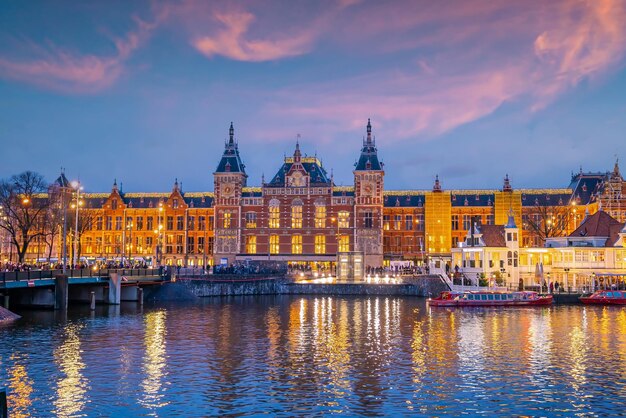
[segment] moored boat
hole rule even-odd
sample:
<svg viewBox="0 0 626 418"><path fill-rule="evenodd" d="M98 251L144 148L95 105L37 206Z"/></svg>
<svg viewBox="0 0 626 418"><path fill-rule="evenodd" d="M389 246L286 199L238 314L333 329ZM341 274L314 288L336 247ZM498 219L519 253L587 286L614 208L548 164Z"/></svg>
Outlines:
<svg viewBox="0 0 626 418"><path fill-rule="evenodd" d="M467 307L471 306L488 307L492 306L496 307L503 306L540 306L551 305L553 301L552 295L540 295L536 292L530 291L506 292L492 291L471 291L465 292L443 291L438 298L428 299L429 306L450 307Z"/></svg>
<svg viewBox="0 0 626 418"><path fill-rule="evenodd" d="M584 304L611 305L626 305L626 291L608 290L599 290L589 296L583 296L578 299Z"/></svg>

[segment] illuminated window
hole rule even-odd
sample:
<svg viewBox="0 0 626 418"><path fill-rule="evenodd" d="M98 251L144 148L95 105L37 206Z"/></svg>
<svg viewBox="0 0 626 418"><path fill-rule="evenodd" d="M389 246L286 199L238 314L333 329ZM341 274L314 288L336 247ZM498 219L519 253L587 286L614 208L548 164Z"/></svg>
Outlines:
<svg viewBox="0 0 626 418"><path fill-rule="evenodd" d="M122 218L121 216L117 216L116 218L115 225L115 229L117 230L121 230L122 228Z"/></svg>
<svg viewBox="0 0 626 418"><path fill-rule="evenodd" d="M386 231L390 230L390 216L388 215L383 215L383 229Z"/></svg>
<svg viewBox="0 0 626 418"><path fill-rule="evenodd" d="M256 236L247 236L246 239L246 253L251 254L256 254L257 250L257 245L256 247L257 241Z"/></svg>
<svg viewBox="0 0 626 418"><path fill-rule="evenodd" d="M271 235L270 238L270 253L273 254L278 254L280 251L280 247L279 236L277 235Z"/></svg>
<svg viewBox="0 0 626 418"><path fill-rule="evenodd" d="M349 252L350 250L349 245L350 241L348 235L343 235L339 236L339 252Z"/></svg>
<svg viewBox="0 0 626 418"><path fill-rule="evenodd" d="M326 225L326 206L322 204L317 204L315 207L315 227L318 228L324 228Z"/></svg>
<svg viewBox="0 0 626 418"><path fill-rule="evenodd" d="M339 224L338 227L341 228L349 228L350 216L348 211L340 211L338 215L339 220Z"/></svg>
<svg viewBox="0 0 626 418"><path fill-rule="evenodd" d="M326 237L323 235L316 235L315 238L315 253L318 254L325 254L326 252Z"/></svg>
<svg viewBox="0 0 626 418"><path fill-rule="evenodd" d="M269 212L269 227L272 228L279 228L280 226L280 209L279 202L277 199L273 199L270 201Z"/></svg>
<svg viewBox="0 0 626 418"><path fill-rule="evenodd" d="M246 215L246 228L256 228L256 213L254 212L247 212Z"/></svg>
<svg viewBox="0 0 626 418"><path fill-rule="evenodd" d="M302 254L302 236L300 235L292 235L291 240L292 254Z"/></svg>
<svg viewBox="0 0 626 418"><path fill-rule="evenodd" d="M302 228L302 208L303 210L302 201L298 199L293 202L293 204L291 208L291 227L294 228Z"/></svg>
<svg viewBox="0 0 626 418"><path fill-rule="evenodd" d="M223 228L226 229L230 229L231 227L231 213L227 212L225 214L224 212L223 223Z"/></svg>
<svg viewBox="0 0 626 418"><path fill-rule="evenodd" d="M401 229L402 219L402 215L395 215L394 220L394 230L399 230Z"/></svg>

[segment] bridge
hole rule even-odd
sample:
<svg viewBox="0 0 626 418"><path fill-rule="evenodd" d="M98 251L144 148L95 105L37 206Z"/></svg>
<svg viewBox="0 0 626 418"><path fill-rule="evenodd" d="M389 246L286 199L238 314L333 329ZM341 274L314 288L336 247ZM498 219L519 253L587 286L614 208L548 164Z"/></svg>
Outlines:
<svg viewBox="0 0 626 418"><path fill-rule="evenodd" d="M4 307L9 309L9 303L13 306L48 307L58 309L66 309L69 302L88 303L94 308L96 303L118 304L122 301L132 301L143 302L143 286L158 285L170 280L170 275L160 268L151 269L68 269L65 274L60 270L40 270L5 272L0 272L0 292L3 296Z"/></svg>

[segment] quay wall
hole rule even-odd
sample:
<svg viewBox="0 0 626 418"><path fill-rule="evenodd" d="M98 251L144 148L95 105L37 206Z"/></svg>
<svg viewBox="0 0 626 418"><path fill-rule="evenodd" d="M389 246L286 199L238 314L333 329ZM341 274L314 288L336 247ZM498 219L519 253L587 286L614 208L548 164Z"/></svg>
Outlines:
<svg viewBox="0 0 626 418"><path fill-rule="evenodd" d="M234 280L219 280L189 279L179 278L176 282L154 287L146 291L145 300L188 300L198 297L227 296L254 295L288 295L293 294L302 295L306 294L315 295L379 295L420 296L425 297L438 295L440 291L448 290L446 285L442 282L438 276L422 276L406 279L404 284L331 283L295 283L284 277L275 277L245 281L242 277Z"/></svg>

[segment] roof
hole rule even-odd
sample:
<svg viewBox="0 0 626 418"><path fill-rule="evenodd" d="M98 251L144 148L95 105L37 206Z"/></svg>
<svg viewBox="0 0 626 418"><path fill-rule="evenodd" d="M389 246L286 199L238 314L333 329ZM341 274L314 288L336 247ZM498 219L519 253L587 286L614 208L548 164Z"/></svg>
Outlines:
<svg viewBox="0 0 626 418"><path fill-rule="evenodd" d="M480 225L480 231L482 234L482 238L485 243L486 247L506 247L505 230L503 225Z"/></svg>
<svg viewBox="0 0 626 418"><path fill-rule="evenodd" d="M382 171L384 165L379 160L377 154L377 149L375 143L375 139L372 138L372 130L370 121L368 118L367 131L367 138L363 141L363 145L359 159L355 166L355 171Z"/></svg>
<svg viewBox="0 0 626 418"><path fill-rule="evenodd" d="M284 187L286 183L286 177L293 169L294 171L303 170L309 178L309 182L310 186L330 186L332 182L329 178L320 160L316 157L301 156L298 142L293 157L285 157L283 165L281 167L269 183L264 185L268 187Z"/></svg>
<svg viewBox="0 0 626 418"><path fill-rule="evenodd" d="M568 236L572 238L587 237L610 237L617 227L617 234L623 225L623 224L613 218L607 213L601 210L586 218L576 230Z"/></svg>
<svg viewBox="0 0 626 418"><path fill-rule="evenodd" d="M245 175L245 166L242 162L240 155L239 156L238 143L234 139L234 129L231 121L229 132L229 138L225 145L225 150L216 170L215 173L241 173Z"/></svg>
<svg viewBox="0 0 626 418"><path fill-rule="evenodd" d="M619 235L623 230L626 226L626 222L624 223L613 224L609 226L609 237L606 242L605 246L615 246L620 237Z"/></svg>
<svg viewBox="0 0 626 418"><path fill-rule="evenodd" d="M384 207L422 207L424 204L424 196L415 194L397 195L392 195L384 194Z"/></svg>
<svg viewBox="0 0 626 418"><path fill-rule="evenodd" d="M576 199L576 203L586 205L595 201L595 197L600 190L602 184L607 177L609 173L586 173L580 172L573 176L569 186L569 188L573 190L572 198Z"/></svg>

